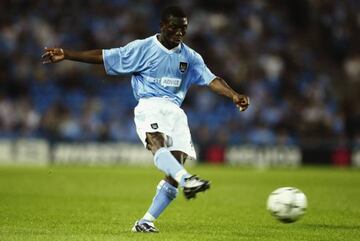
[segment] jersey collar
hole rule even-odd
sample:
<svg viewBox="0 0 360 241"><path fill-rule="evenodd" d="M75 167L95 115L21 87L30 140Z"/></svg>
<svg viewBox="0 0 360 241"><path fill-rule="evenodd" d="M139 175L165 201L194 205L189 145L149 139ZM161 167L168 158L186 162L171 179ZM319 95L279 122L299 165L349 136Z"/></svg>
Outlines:
<svg viewBox="0 0 360 241"><path fill-rule="evenodd" d="M181 47L181 43L177 46L171 49L170 50L166 48L166 47L161 44L161 43L157 38L157 36L161 35L159 34L155 34L153 37L155 43L164 51L169 54L174 53L180 51Z"/></svg>

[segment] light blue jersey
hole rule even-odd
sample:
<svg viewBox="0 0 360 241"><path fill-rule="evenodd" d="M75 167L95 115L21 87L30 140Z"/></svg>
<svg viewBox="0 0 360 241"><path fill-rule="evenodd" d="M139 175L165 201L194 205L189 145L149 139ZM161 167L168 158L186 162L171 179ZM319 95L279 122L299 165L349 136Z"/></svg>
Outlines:
<svg viewBox="0 0 360 241"><path fill-rule="evenodd" d="M192 84L201 85L208 85L216 76L208 69L200 55L183 43L171 50L164 47L157 39L157 34L142 40L136 40L123 47L103 50L103 54L104 66L107 74L112 75L117 75L127 73L132 73L132 84L134 96L138 100L142 98L157 97L163 97L168 99L180 106L183 101L188 90Z"/></svg>

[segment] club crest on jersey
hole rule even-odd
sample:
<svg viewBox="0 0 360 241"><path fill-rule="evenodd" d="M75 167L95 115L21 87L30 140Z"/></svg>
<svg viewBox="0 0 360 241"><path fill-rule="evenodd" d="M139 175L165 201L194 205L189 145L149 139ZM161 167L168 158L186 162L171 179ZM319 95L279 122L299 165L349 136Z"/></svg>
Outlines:
<svg viewBox="0 0 360 241"><path fill-rule="evenodd" d="M156 123L152 123L151 126L151 128L156 130L157 128L158 130L158 124Z"/></svg>
<svg viewBox="0 0 360 241"><path fill-rule="evenodd" d="M180 62L179 67L180 72L184 73L187 69L188 64L185 62Z"/></svg>

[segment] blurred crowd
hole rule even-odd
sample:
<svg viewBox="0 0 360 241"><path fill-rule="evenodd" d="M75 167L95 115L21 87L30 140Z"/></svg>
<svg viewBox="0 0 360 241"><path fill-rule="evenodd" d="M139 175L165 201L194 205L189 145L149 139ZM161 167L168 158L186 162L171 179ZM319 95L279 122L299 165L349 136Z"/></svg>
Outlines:
<svg viewBox="0 0 360 241"><path fill-rule="evenodd" d="M360 144L360 0L245 0L241 1L227 0L179 1L189 15L189 27L185 42L201 54L213 73L222 77L235 89L251 97L251 107L245 112L239 113L231 102L213 94L205 87L195 87L190 90L183 106L188 115L194 142L204 147L250 143L259 145L274 144L284 144L315 145L320 144L354 146ZM132 94L129 76L106 77L103 67L66 61L55 65L41 65L41 56L44 47L60 47L79 50L99 49L123 46L134 39L147 37L159 31L160 9L173 1L157 0L148 1L112 0L103 1L97 0L80 1L60 0L2 0L0 12L0 137L12 138L23 137L45 137L52 141L119 141L138 142L133 121L133 108L137 104Z"/></svg>

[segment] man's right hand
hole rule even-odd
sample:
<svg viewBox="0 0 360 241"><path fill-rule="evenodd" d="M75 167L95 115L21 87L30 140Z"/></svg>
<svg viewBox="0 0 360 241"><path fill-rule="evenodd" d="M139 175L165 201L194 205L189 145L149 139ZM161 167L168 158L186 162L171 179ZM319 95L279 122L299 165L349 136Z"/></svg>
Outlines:
<svg viewBox="0 0 360 241"><path fill-rule="evenodd" d="M64 50L61 48L48 48L46 47L44 48L45 52L42 56L43 64L55 63L61 61L65 59L65 57Z"/></svg>

